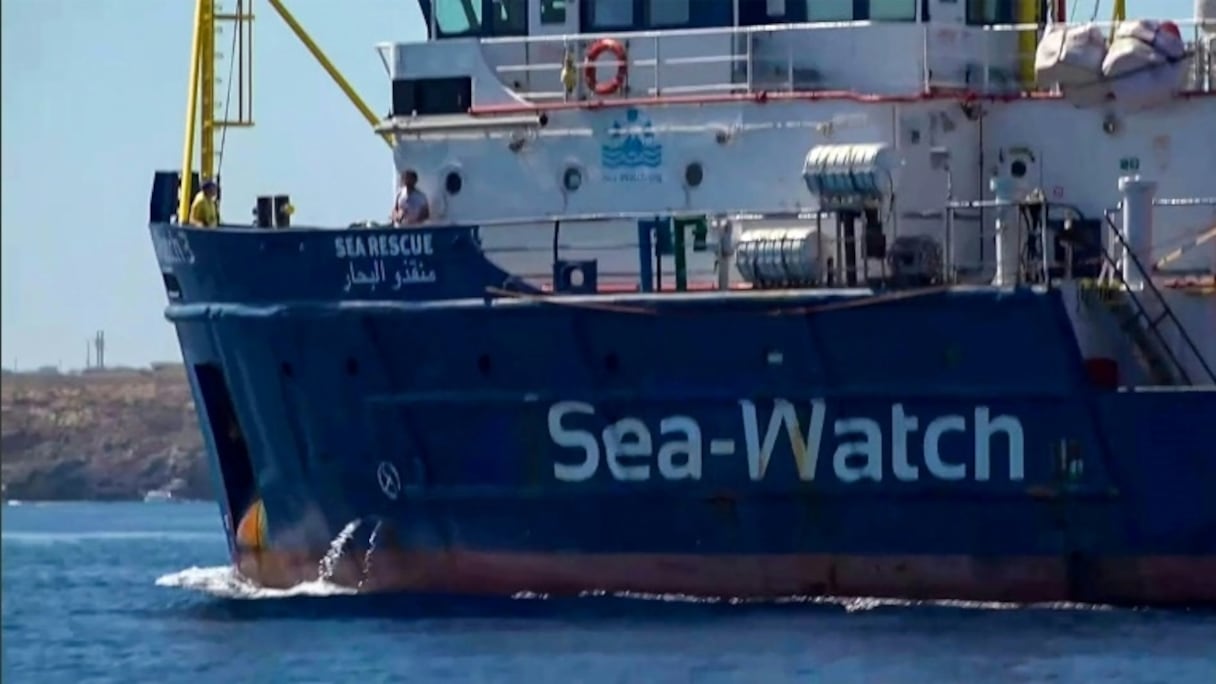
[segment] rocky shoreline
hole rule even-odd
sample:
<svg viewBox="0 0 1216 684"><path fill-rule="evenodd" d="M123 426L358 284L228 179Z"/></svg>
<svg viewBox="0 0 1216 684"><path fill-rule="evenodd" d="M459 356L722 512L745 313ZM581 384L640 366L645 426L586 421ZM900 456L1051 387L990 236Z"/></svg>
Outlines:
<svg viewBox="0 0 1216 684"><path fill-rule="evenodd" d="M0 460L5 498L26 501L106 500L140 500L151 490L170 490L175 498L211 499L212 488L190 393L182 365L164 364L148 369L103 370L64 374L48 371L28 373L5 372L0 387Z"/></svg>

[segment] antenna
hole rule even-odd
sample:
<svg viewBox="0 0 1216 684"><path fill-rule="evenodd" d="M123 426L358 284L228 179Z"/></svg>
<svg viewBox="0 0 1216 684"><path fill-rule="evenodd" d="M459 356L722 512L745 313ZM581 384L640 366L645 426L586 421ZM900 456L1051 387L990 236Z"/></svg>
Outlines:
<svg viewBox="0 0 1216 684"><path fill-rule="evenodd" d="M94 357L97 369L105 369L105 340L104 331L100 330L95 333L94 343L95 353Z"/></svg>

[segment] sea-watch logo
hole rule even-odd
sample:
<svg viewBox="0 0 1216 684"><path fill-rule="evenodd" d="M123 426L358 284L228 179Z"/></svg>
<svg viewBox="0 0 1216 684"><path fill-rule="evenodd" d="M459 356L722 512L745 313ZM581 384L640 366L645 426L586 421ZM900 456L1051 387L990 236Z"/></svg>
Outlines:
<svg viewBox="0 0 1216 684"><path fill-rule="evenodd" d="M601 146L601 163L604 180L611 182L633 182L658 183L662 181L661 167L663 155L662 144L657 141L652 122L637 109L631 108L626 111L624 122L615 119L605 133L606 140Z"/></svg>

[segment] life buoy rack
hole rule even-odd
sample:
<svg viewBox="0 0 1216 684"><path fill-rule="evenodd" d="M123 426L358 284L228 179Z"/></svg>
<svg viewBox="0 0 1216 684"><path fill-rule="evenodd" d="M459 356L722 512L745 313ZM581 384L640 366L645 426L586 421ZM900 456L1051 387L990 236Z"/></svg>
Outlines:
<svg viewBox="0 0 1216 684"><path fill-rule="evenodd" d="M595 94L603 96L613 94L623 87L627 74L627 53L625 47L618 41L608 38L597 40L588 50L586 56L587 63L584 74L586 84ZM603 84L597 83L596 68L596 60L606 51L611 52L618 62L616 73L613 79Z"/></svg>

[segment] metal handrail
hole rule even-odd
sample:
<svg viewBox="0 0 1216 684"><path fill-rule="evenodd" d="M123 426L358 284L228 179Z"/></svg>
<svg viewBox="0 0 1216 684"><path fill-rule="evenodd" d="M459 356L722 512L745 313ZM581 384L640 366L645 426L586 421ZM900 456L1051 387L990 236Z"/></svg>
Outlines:
<svg viewBox="0 0 1216 684"><path fill-rule="evenodd" d="M753 36L916 25L920 31L920 77L905 84L891 84L924 93L943 87L957 87L984 94L1016 91L1053 92L1019 78L1018 65L1034 55L1011 45L1000 45L1001 55L993 57L990 49L996 39L1032 31L1040 37L1044 27L1034 24L965 25L937 23L850 21L846 22L811 22L749 26L525 36L493 37L480 39L481 46L520 45L532 46L555 45L576 51L575 67L581 71L591 64L583 57L586 45L607 37L654 44L653 55L627 59L627 65L648 72L653 69L653 81L647 88L655 92L715 92L735 90L740 92L851 89L848 82L830 85L817 81L812 88L797 87L800 52L789 48L764 56L765 63L773 67L773 74L785 74L777 79L756 79L754 65L759 57L753 50ZM1194 20L1174 21L1190 39L1186 41L1193 68L1188 89L1195 92L1212 92L1216 82L1208 72L1213 62L1211 39L1203 31L1204 24ZM742 75L734 68L724 82L680 86L662 72L691 65L712 63L742 66ZM659 43L712 36L735 37L730 53L665 57ZM496 74L553 72L555 85L560 83L561 60L492 66ZM568 96L559 89L536 89L522 94L533 99L561 99ZM969 51L952 52L940 38L949 32L956 46L967 42ZM1108 30L1119 22L1092 22L1085 24ZM608 55L599 64L610 68L618 62ZM1008 71L1008 79L994 79L995 71Z"/></svg>
<svg viewBox="0 0 1216 684"><path fill-rule="evenodd" d="M715 35L746 35L757 33L808 30L845 29L900 25L910 26L915 25L931 28L958 28L995 33L1039 31L1044 27L1034 23L988 24L978 25L937 22L889 21L866 21L797 22L742 26L630 31L606 31L585 33L487 37L479 39L481 44L542 43L566 43L582 41L593 41L603 38L649 39L675 37L699 37ZM1207 23L1192 19L1172 20L1180 29L1193 28L1193 34L1198 37L1203 35L1201 30ZM1105 21L1069 23L1070 26L1094 26L1104 29L1115 28L1123 22ZM388 47L394 43L381 43L379 47Z"/></svg>
<svg viewBox="0 0 1216 684"><path fill-rule="evenodd" d="M480 229L510 226L552 225L556 220L565 223L587 223L617 221L633 221L669 217L675 218L682 217L705 216L707 211L689 210L671 210L667 211L618 211L583 213L540 214L463 222L441 222L437 220L400 229L406 230L414 228L430 230L460 230L476 227ZM751 208L742 208L726 212L708 212L713 217L732 220L813 220L817 212L813 209L801 210L767 210ZM360 223L336 230L387 229L394 228L391 224ZM291 230L335 230L334 228L292 225ZM249 229L249 226L233 226L231 227Z"/></svg>
<svg viewBox="0 0 1216 684"><path fill-rule="evenodd" d="M1129 260L1140 275L1146 289L1153 294L1162 309L1161 315L1154 319L1147 311L1136 294L1123 278L1119 264L1109 250L1102 250L1103 255L1118 279L1123 283L1129 299L1136 309L1135 324L1139 326L1139 319L1143 318L1158 344L1165 352L1179 375L1185 383L1191 384L1191 380L1184 366L1162 335L1158 327L1160 322L1167 320L1174 324L1187 348L1198 361L1209 381L1216 384L1216 373L1208 363L1153 281L1151 274L1144 266L1133 250L1112 218L1112 213L1108 210L1103 215L1111 234L1117 241L1122 250L1122 257Z"/></svg>

